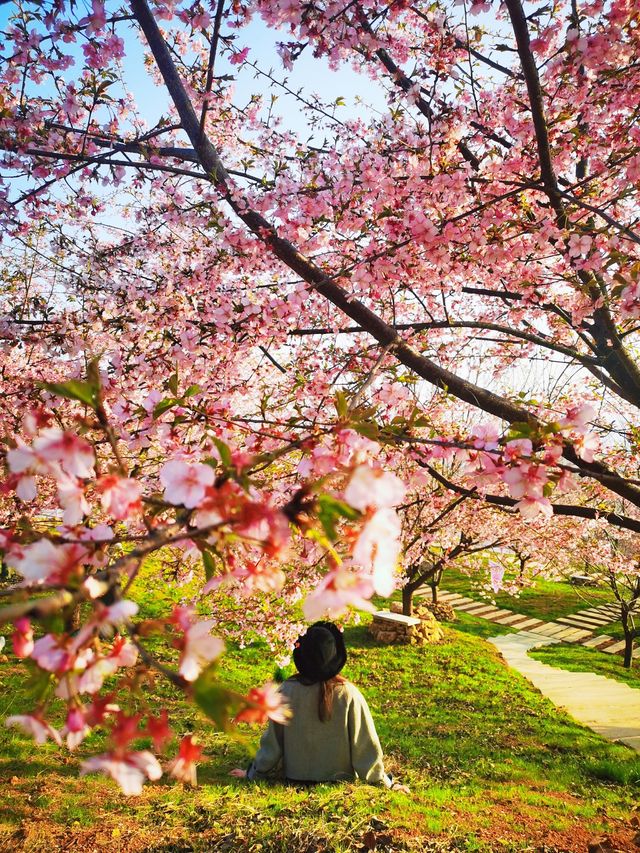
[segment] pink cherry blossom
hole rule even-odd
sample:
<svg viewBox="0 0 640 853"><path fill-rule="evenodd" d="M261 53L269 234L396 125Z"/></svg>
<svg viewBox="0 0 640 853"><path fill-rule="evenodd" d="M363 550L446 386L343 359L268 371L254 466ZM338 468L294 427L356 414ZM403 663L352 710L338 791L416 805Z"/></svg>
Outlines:
<svg viewBox="0 0 640 853"><path fill-rule="evenodd" d="M599 450L599 441L597 435L593 432L588 432L575 435L572 439L573 444L579 457L587 462L593 462L595 453Z"/></svg>
<svg viewBox="0 0 640 853"><path fill-rule="evenodd" d="M202 756L202 748L195 742L195 738L191 735L186 735L181 741L177 757L167 764L167 770L171 776L186 784L194 786L197 784L197 778L196 763Z"/></svg>
<svg viewBox="0 0 640 853"><path fill-rule="evenodd" d="M504 448L504 460L510 462L522 457L531 457L533 450L531 439L515 439L507 442Z"/></svg>
<svg viewBox="0 0 640 853"><path fill-rule="evenodd" d="M116 626L126 622L134 616L138 612L139 608L138 604L132 601L125 599L121 599L112 605L99 609L97 616L97 621L101 627L112 626Z"/></svg>
<svg viewBox="0 0 640 853"><path fill-rule="evenodd" d="M364 574L342 565L333 569L325 575L316 588L306 598L303 605L303 611L306 621L313 622L324 617L336 618L344 614L349 607L365 610L372 612L376 610L368 600L374 593L373 579L371 575Z"/></svg>
<svg viewBox="0 0 640 853"><path fill-rule="evenodd" d="M44 538L24 547L20 555L16 557L10 557L10 563L24 578L27 583L37 583L64 584L73 576L80 576L82 572L81 562L88 556L88 552L82 545L76 544L55 545L50 540Z"/></svg>
<svg viewBox="0 0 640 853"><path fill-rule="evenodd" d="M74 661L74 654L69 644L68 638L64 636L59 636L48 633L35 642L33 651L31 656L42 669L51 672L62 673L72 668Z"/></svg>
<svg viewBox="0 0 640 853"><path fill-rule="evenodd" d="M55 729L40 716L36 714L28 714L26 715L15 715L5 718L5 726L16 726L21 728L28 734L32 736L38 744L43 744L50 738L59 745L63 743L59 732Z"/></svg>
<svg viewBox="0 0 640 853"><path fill-rule="evenodd" d="M32 448L26 445L22 439L17 439L17 447L8 449L6 456L6 460L10 471L17 473L23 473L27 471L37 469L39 461Z"/></svg>
<svg viewBox="0 0 640 853"><path fill-rule="evenodd" d="M553 509L549 499L541 496L524 496L516 505L522 516L528 520L534 519L541 515L550 519L553 514Z"/></svg>
<svg viewBox="0 0 640 853"><path fill-rule="evenodd" d="M79 675L75 676L69 688L79 694L95 694L101 689L105 679L116 672L120 667L131 667L135 665L138 655L135 645L122 637L116 637L110 650L106 656L94 657Z"/></svg>
<svg viewBox="0 0 640 853"><path fill-rule="evenodd" d="M584 235L572 234L569 239L568 248L569 255L573 257L578 257L584 254L588 254L592 245L592 238L588 235Z"/></svg>
<svg viewBox="0 0 640 853"><path fill-rule="evenodd" d="M184 635L180 643L182 651L179 666L179 674L187 681L195 681L204 667L221 655L224 650L224 643L222 639L211 635L210 631L217 622L213 620L203 620L191 623L188 612L176 612L178 621L183 627Z"/></svg>
<svg viewBox="0 0 640 853"><path fill-rule="evenodd" d="M504 576L505 570L504 566L498 563L492 562L490 564L490 572L491 584L493 591L497 594L502 587L502 581Z"/></svg>
<svg viewBox="0 0 640 853"><path fill-rule="evenodd" d="M595 407L589 403L581 403L569 409L565 417L559 422L561 429L570 429L585 430L589 423L595 419L597 415Z"/></svg>
<svg viewBox="0 0 640 853"><path fill-rule="evenodd" d="M104 3L102 0L92 0L92 11L89 20L89 24L88 31L94 33L100 32L106 26L106 17Z"/></svg>
<svg viewBox="0 0 640 853"><path fill-rule="evenodd" d="M32 448L38 459L48 462L57 462L67 474L73 477L90 478L94 476L94 466L95 458L93 449L89 442L73 433L61 430L56 427L50 427L41 431L33 442Z"/></svg>
<svg viewBox="0 0 640 853"><path fill-rule="evenodd" d="M85 515L88 515L90 511L90 506L85 496L84 489L80 482L75 478L63 474L58 477L56 482L59 502L64 509L64 513L63 518L64 524L73 526L80 523Z"/></svg>
<svg viewBox="0 0 640 853"><path fill-rule="evenodd" d="M143 784L147 778L152 781L158 780L162 775L162 768L154 755L147 750L135 752L126 752L122 754L114 752L109 752L94 756L83 762L79 774L83 776L90 773L102 773L114 779L127 797L141 795Z"/></svg>
<svg viewBox="0 0 640 853"><path fill-rule="evenodd" d="M537 465L531 465L527 463L523 463L506 470L502 476L503 480L508 484L511 494L514 498L535 498L542 497L543 489L548 480L546 470L543 466Z"/></svg>
<svg viewBox="0 0 640 853"><path fill-rule="evenodd" d="M640 315L640 280L635 282L630 283L623 291L620 303L620 315L622 319L637 319Z"/></svg>
<svg viewBox="0 0 640 853"><path fill-rule="evenodd" d="M236 715L235 721L253 723L262 725L270 719L279 724L287 724L290 718L291 711L287 702L279 690L278 685L272 682L268 682L260 688L252 688L247 695L248 705Z"/></svg>
<svg viewBox="0 0 640 853"><path fill-rule="evenodd" d="M207 487L212 486L215 480L215 472L210 466L200 463L191 463L180 460L173 460L166 463L161 470L160 479L165 488L164 497L171 504L184 506L191 509L197 506L203 501Z"/></svg>
<svg viewBox="0 0 640 853"><path fill-rule="evenodd" d="M235 65L239 65L247 59L249 52L249 47L245 47L243 50L233 53L229 60L230 64Z"/></svg>
<svg viewBox="0 0 640 853"><path fill-rule="evenodd" d="M237 586L241 594L248 596L258 591L269 592L277 592L281 589L286 579L286 575L279 564L262 557L258 561L245 560L241 562L236 562L231 572L220 575L214 575L205 585L201 591L206 594L224 585Z"/></svg>
<svg viewBox="0 0 640 853"><path fill-rule="evenodd" d="M31 476L24 476L19 477L15 488L16 496L21 500L27 502L36 498L37 494L37 487L35 478Z"/></svg>
<svg viewBox="0 0 640 853"><path fill-rule="evenodd" d="M27 658L32 654L34 647L33 632L30 621L27 617L21 617L14 622L15 629L12 636L14 654L20 658Z"/></svg>
<svg viewBox="0 0 640 853"><path fill-rule="evenodd" d="M101 496L101 503L103 510L118 520L123 520L141 508L142 485L138 481L128 478L120 477L116 475L107 475L99 479L96 487Z"/></svg>
<svg viewBox="0 0 640 853"><path fill-rule="evenodd" d="M364 511L368 508L378 509L397 506L403 500L406 490L401 480L394 474L364 464L358 466L353 473L344 492L344 498L347 503L360 511Z"/></svg>
<svg viewBox="0 0 640 853"><path fill-rule="evenodd" d="M84 707L74 706L69 709L65 724L60 732L62 738L66 740L67 747L71 752L80 744L92 729L87 724Z"/></svg>
<svg viewBox="0 0 640 853"><path fill-rule="evenodd" d="M374 590L377 594L387 597L392 593L395 587L394 575L401 547L400 537L401 531L400 519L394 510L386 508L377 510L364 526L358 538L353 551L353 562L372 574Z"/></svg>
<svg viewBox="0 0 640 853"><path fill-rule="evenodd" d="M473 427L471 433L474 437L473 446L478 449L483 449L489 451L497 449L499 445L500 432L497 426L493 424L481 424Z"/></svg>

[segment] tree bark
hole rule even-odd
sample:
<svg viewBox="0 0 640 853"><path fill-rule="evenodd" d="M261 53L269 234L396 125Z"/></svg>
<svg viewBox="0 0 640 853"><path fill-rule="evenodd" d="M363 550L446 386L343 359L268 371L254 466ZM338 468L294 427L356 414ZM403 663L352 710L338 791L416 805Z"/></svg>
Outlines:
<svg viewBox="0 0 640 853"><path fill-rule="evenodd" d="M633 655L633 634L625 632L625 642L624 657L623 664L626 669L631 669L632 665Z"/></svg>
<svg viewBox="0 0 640 853"><path fill-rule="evenodd" d="M413 598L414 588L411 586L405 586L402 590L402 611L404 615L409 617L413 615Z"/></svg>

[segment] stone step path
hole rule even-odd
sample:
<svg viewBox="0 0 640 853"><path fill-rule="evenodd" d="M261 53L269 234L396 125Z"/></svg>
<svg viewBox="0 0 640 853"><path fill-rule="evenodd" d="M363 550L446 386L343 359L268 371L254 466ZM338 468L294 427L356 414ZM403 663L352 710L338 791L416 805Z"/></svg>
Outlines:
<svg viewBox="0 0 640 853"><path fill-rule="evenodd" d="M612 654L622 653L624 649L624 641L619 641L608 635L593 636L594 631L616 620L619 613L618 604L606 604L584 610L577 613L548 622L501 608L455 593L440 589L438 593L438 600L451 605L457 611L468 613L512 628L520 632L532 632L539 636L552 638L556 641L577 643ZM430 596L431 591L428 586L416 591L416 596ZM640 649L636 649L633 657L640 657Z"/></svg>
<svg viewBox="0 0 640 853"><path fill-rule="evenodd" d="M561 641L552 637L545 637L533 632L523 631L516 634L510 634L493 637L489 641L495 645L507 663L523 675L548 698L555 704L562 707L579 722L589 727L611 741L621 741L640 753L640 690L597 674L571 672L546 665L529 657L529 649Z"/></svg>
<svg viewBox="0 0 640 853"><path fill-rule="evenodd" d="M618 604L606 604L579 611L568 616L559 618L557 622L577 627L586 627L594 630L612 622L617 620L620 612Z"/></svg>

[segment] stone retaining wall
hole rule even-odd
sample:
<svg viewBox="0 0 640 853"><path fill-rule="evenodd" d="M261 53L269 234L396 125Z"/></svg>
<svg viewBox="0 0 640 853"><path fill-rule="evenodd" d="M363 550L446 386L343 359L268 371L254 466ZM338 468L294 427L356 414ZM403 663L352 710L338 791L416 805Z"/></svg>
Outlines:
<svg viewBox="0 0 640 853"><path fill-rule="evenodd" d="M422 645L440 641L443 637L442 629L436 619L431 616L420 618L409 617L389 611L379 611L374 614L369 630L375 640L384 644L403 644Z"/></svg>

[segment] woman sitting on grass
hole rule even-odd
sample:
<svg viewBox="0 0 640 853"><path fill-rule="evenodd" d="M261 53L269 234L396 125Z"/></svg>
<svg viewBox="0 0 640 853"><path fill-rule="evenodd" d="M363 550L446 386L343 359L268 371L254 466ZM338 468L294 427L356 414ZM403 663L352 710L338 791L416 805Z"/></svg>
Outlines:
<svg viewBox="0 0 640 853"><path fill-rule="evenodd" d="M261 739L259 750L247 770L233 770L232 774L252 781L277 776L292 784L311 784L322 782L353 781L358 778L366 782L408 792L407 788L394 781L384 771L382 751L373 720L366 701L358 689L339 674L348 658L342 634L331 622L316 622L295 643L293 657L298 673L283 683L280 689L292 710L292 720L285 726L271 721Z"/></svg>

